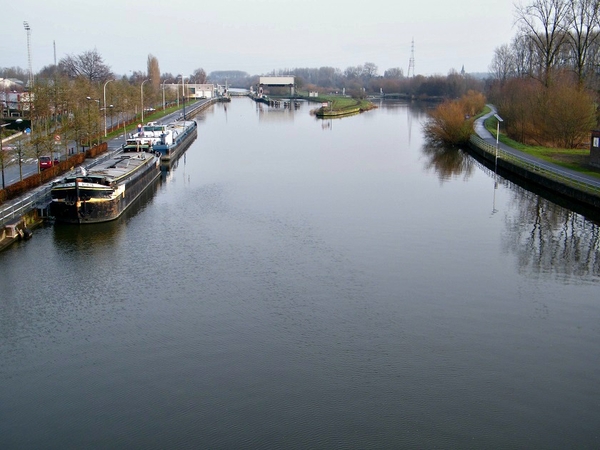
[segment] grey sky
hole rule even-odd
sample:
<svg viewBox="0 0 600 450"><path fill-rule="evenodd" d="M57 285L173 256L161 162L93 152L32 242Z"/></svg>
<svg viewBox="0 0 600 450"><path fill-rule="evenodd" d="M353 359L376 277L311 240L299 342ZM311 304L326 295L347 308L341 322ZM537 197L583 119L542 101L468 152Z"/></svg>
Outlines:
<svg viewBox="0 0 600 450"><path fill-rule="evenodd" d="M380 74L391 67L400 67L407 72L413 37L415 44L415 67L417 75L446 74L452 69L460 70L463 64L467 72L487 72L495 48L510 41L515 32L513 2L505 0L486 2L467 0L456 1L374 0L360 2L349 0L222 0L211 2L187 0L32 0L28 2L4 0L2 10L0 66L27 68L27 44L23 21L28 21L31 28L31 53L34 72L54 62L53 41L56 45L57 60L68 54L74 55L96 48L116 74L127 74L131 71L145 71L148 54L156 55L162 72L189 74L201 66L208 73L217 70L242 70L252 74L264 74L274 69L331 66L342 70L369 62L376 64Z"/></svg>

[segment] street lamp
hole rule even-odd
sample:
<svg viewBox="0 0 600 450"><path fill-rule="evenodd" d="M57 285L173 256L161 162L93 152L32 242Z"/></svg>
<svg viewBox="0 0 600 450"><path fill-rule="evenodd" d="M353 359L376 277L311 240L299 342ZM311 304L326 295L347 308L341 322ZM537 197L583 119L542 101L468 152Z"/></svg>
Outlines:
<svg viewBox="0 0 600 450"><path fill-rule="evenodd" d="M2 189L5 189L5 177L4 170L5 166L4 162L4 158L3 141L1 135L1 129L11 124L7 123L5 124L0 125L0 161L1 165L2 183ZM19 124L23 122L20 118L14 122Z"/></svg>
<svg viewBox="0 0 600 450"><path fill-rule="evenodd" d="M143 90L143 86L145 82L150 81L150 79L146 79L142 81L140 89L141 89L141 105L142 109L141 114L141 121L143 125L144 119L144 103Z"/></svg>
<svg viewBox="0 0 600 450"><path fill-rule="evenodd" d="M88 105L88 146L91 147L91 137L89 133L90 132L89 128L91 128L90 113L89 106L89 102ZM100 99L95 99L89 96L85 97L88 101L92 101L92 100L98 103L99 110L100 112ZM96 124L95 129L97 129L97 127L98 123L96 121Z"/></svg>
<svg viewBox="0 0 600 450"><path fill-rule="evenodd" d="M165 97L165 86L166 80L164 80L162 84L162 100L163 110L167 109L166 108Z"/></svg>
<svg viewBox="0 0 600 450"><path fill-rule="evenodd" d="M498 157L499 137L499 129L500 123L504 121L503 120L498 114L494 114L494 116L497 120L497 129L496 142L495 161L495 174L497 174L497 163Z"/></svg>
<svg viewBox="0 0 600 450"><path fill-rule="evenodd" d="M107 128L106 101L106 87L109 82L114 81L116 80L112 79L107 81L104 84L103 90L104 110L104 137L107 137Z"/></svg>
<svg viewBox="0 0 600 450"><path fill-rule="evenodd" d="M114 107L115 106L111 104L107 106L109 107L107 108L111 109L111 122L110 120L111 128L111 132L113 128L113 111L112 111Z"/></svg>
<svg viewBox="0 0 600 450"><path fill-rule="evenodd" d="M183 119L185 120L186 117L185 112L185 78L189 78L187 77L183 77L185 76L181 75L182 83L182 92L183 110Z"/></svg>

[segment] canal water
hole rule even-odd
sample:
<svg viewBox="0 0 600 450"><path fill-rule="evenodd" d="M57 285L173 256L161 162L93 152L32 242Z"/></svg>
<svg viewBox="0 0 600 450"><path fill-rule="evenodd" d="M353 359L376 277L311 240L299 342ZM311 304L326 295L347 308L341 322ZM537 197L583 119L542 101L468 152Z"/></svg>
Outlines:
<svg viewBox="0 0 600 450"><path fill-rule="evenodd" d="M244 98L213 106L199 116L198 138L174 168L126 216L109 224L81 226L54 225L35 230L32 240L12 246L0 256L0 449L142 448L146 449L335 448L358 449L405 448L598 448L600 444L600 229L596 223L499 177L496 190L494 173L463 153L432 148L424 142L421 130L427 111L404 103L381 103L375 111L327 122L312 117L308 103L295 110L271 109Z"/></svg>

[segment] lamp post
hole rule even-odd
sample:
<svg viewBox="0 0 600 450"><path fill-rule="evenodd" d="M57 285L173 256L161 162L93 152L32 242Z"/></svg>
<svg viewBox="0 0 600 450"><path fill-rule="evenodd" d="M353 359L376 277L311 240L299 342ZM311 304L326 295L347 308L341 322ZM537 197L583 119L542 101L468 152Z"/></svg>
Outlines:
<svg viewBox="0 0 600 450"><path fill-rule="evenodd" d="M5 189L5 177L4 170L5 166L4 161L4 156L3 143L1 135L1 132L2 128L7 127L11 123L8 123L0 125L0 161L1 165L2 183L2 189ZM14 122L19 124L22 123L22 119L19 118Z"/></svg>
<svg viewBox="0 0 600 450"><path fill-rule="evenodd" d="M140 87L141 91L141 121L143 125L144 119L144 106L143 89L143 84L151 79L146 79L144 80L143 80Z"/></svg>
<svg viewBox="0 0 600 450"><path fill-rule="evenodd" d="M182 93L183 111L183 119L185 120L186 117L185 112L185 78L182 74L181 76L182 82Z"/></svg>
<svg viewBox="0 0 600 450"><path fill-rule="evenodd" d="M166 80L164 80L162 84L162 102L163 110L167 109L166 108L165 97L165 84Z"/></svg>
<svg viewBox="0 0 600 450"><path fill-rule="evenodd" d="M33 109L32 105L33 99L33 86L34 82L32 69L31 48L31 28L27 21L24 21L23 24L26 32L27 38L28 66L29 87L28 90L29 111L30 127L29 125L30 130L33 130Z"/></svg>
<svg viewBox="0 0 600 450"><path fill-rule="evenodd" d="M112 79L110 80L109 80L104 83L103 92L103 98L104 104L103 102L104 108L104 137L107 137L107 127L106 100L106 87L109 82L114 81L116 80Z"/></svg>
<svg viewBox="0 0 600 450"><path fill-rule="evenodd" d="M89 96L85 98L89 101L94 101L98 103L99 111L99 113L101 108L100 105L100 99L95 99ZM91 128L90 114L89 107L89 102L88 104L88 127ZM91 136L88 134L88 146L91 147ZM95 130L97 127L98 123L96 122ZM100 137L98 132L98 139ZM88 133L89 133L90 130L88 128Z"/></svg>
<svg viewBox="0 0 600 450"><path fill-rule="evenodd" d="M107 106L109 107L107 108L111 109L111 119L110 123L111 127L111 132L113 128L113 111L114 105L111 104Z"/></svg>
<svg viewBox="0 0 600 450"><path fill-rule="evenodd" d="M494 114L494 116L497 120L497 130L496 141L495 160L495 174L497 174L497 165L498 157L499 137L499 129L500 123L504 121L503 120L498 114Z"/></svg>
<svg viewBox="0 0 600 450"><path fill-rule="evenodd" d="M123 116L123 130L124 130L123 134L124 138L124 144L123 144L124 146L127 142L126 124L125 112L124 110L122 114Z"/></svg>

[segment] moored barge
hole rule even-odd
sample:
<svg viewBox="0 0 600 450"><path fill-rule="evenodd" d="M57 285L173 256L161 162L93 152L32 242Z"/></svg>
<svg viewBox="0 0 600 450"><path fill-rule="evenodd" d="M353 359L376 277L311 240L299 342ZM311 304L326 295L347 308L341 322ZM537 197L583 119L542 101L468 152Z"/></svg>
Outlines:
<svg viewBox="0 0 600 450"><path fill-rule="evenodd" d="M197 124L195 120L184 120L171 123L165 126L160 135L160 139L153 145L153 150L159 152L163 163L169 163L177 159L189 146L197 138Z"/></svg>
<svg viewBox="0 0 600 450"><path fill-rule="evenodd" d="M118 153L113 157L99 164L88 171L83 170L78 174L70 175L53 184L51 190L51 215L59 222L84 224L110 221L118 218L139 196L146 189L160 176L160 156L157 152L129 151L125 150Z"/></svg>

